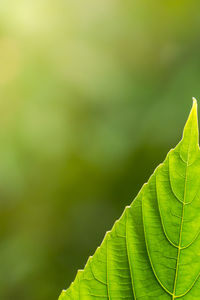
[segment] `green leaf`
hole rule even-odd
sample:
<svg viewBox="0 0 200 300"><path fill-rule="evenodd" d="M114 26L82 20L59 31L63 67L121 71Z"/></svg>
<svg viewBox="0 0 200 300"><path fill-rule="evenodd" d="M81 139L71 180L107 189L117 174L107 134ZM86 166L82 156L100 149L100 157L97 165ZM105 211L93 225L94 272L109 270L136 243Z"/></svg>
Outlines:
<svg viewBox="0 0 200 300"><path fill-rule="evenodd" d="M127 299L156 300L175 299L175 298L188 300L200 299L200 197L199 193L200 181L200 152L198 142L197 104L194 98L193 106L185 126L181 142L169 152L165 160L155 171L148 181L143 187L131 205L125 208L124 212L120 219L116 221L111 231L106 233L104 240L93 256L89 258L84 270L78 271L75 280L67 290L61 293L59 300L89 300L108 299L123 300Z"/></svg>

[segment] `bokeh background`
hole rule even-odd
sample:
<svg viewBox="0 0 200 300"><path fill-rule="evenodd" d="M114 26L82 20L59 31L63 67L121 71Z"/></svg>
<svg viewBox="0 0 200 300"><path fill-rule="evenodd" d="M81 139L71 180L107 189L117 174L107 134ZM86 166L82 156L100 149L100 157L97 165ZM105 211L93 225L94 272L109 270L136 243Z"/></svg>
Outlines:
<svg viewBox="0 0 200 300"><path fill-rule="evenodd" d="M32 300L57 299L61 289L66 288L74 278L78 268L83 268L88 256L92 254L100 243L106 231L110 229L115 219L120 216L125 206L131 203L142 185L165 156L169 149L180 140L183 127L192 104L192 95L200 99L200 1L170 1L68 0L0 0L0 300Z"/></svg>

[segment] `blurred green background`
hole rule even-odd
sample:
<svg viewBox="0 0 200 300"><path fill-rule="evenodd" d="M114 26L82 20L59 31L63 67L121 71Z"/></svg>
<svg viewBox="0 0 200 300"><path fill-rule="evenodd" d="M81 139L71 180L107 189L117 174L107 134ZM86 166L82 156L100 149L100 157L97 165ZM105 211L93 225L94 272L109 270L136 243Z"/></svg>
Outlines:
<svg viewBox="0 0 200 300"><path fill-rule="evenodd" d="M200 99L200 1L163 1L71 0L0 0L0 7L0 267L0 300L33 300L56 299L63 288L67 288L74 277L78 268L83 268L88 256L92 254L100 243L106 231L110 229L115 219L120 216L125 206L129 204L157 165L162 161L170 148L180 140L183 127L192 104L192 95Z"/></svg>

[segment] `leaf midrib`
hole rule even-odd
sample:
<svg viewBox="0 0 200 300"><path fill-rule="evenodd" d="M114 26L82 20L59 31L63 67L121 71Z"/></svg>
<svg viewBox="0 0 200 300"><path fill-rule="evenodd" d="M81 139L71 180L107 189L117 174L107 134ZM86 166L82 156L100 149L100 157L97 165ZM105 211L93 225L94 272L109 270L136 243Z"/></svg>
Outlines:
<svg viewBox="0 0 200 300"><path fill-rule="evenodd" d="M184 193L184 197L182 205L182 212L180 228L179 242L178 247L178 251L176 267L174 283L173 293L172 296L172 300L174 300L177 296L175 295L176 291L177 281L179 266L181 248L182 236L183 223L184 217L185 199L186 194L187 178L188 165L189 155L190 143L190 139L189 142L187 152L187 158L186 167L185 178ZM191 136L192 127L190 130L190 134Z"/></svg>

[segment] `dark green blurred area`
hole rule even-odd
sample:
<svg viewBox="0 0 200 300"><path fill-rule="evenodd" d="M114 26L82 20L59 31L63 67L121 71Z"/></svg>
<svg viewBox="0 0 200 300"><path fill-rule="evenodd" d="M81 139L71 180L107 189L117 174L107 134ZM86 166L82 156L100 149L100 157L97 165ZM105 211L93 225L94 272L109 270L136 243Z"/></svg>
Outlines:
<svg viewBox="0 0 200 300"><path fill-rule="evenodd" d="M72 0L33 0L8 1L2 0L0 4L0 217L0 300L32 300L57 299L61 289L66 288L74 278L78 268L83 268L88 256L93 254L107 230L111 228L113 223L121 214L125 206L131 203L142 185L171 148L180 140L184 124L192 104L192 95L200 99L200 34L199 1L164 1Z"/></svg>

